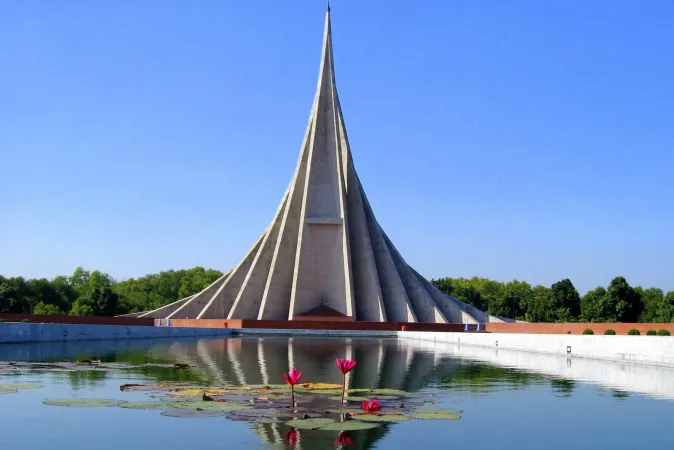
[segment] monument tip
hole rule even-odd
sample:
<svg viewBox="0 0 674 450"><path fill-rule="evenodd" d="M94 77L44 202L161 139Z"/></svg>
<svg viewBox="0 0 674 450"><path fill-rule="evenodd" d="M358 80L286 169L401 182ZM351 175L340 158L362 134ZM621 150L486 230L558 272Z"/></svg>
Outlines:
<svg viewBox="0 0 674 450"><path fill-rule="evenodd" d="M330 12L331 8L330 7L330 3L328 0L327 5L327 12Z"/></svg>

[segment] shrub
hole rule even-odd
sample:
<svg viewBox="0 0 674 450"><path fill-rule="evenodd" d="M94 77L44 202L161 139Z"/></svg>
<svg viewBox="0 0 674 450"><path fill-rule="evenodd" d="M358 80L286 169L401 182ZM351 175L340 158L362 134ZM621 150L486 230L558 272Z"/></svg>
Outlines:
<svg viewBox="0 0 674 450"><path fill-rule="evenodd" d="M657 335L657 334L656 330L648 330L647 333L648 336L653 336Z"/></svg>
<svg viewBox="0 0 674 450"><path fill-rule="evenodd" d="M32 322L28 319L23 319L19 322L22 323L29 323Z"/></svg>
<svg viewBox="0 0 674 450"><path fill-rule="evenodd" d="M606 331L605 329L604 335L616 335L615 331L612 329L607 329Z"/></svg>
<svg viewBox="0 0 674 450"><path fill-rule="evenodd" d="M658 337L659 336L670 336L670 331L665 329L662 329L657 332Z"/></svg>
<svg viewBox="0 0 674 450"><path fill-rule="evenodd" d="M593 330L588 328L589 329L585 329L583 332L584 335L594 335L594 334Z"/></svg>
<svg viewBox="0 0 674 450"><path fill-rule="evenodd" d="M639 330L634 328L629 330L628 335L639 335L641 334Z"/></svg>

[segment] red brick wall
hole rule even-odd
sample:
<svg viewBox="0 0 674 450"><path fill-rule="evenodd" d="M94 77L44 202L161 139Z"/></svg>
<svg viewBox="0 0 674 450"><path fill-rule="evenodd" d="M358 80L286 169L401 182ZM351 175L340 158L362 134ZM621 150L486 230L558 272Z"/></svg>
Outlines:
<svg viewBox="0 0 674 450"><path fill-rule="evenodd" d="M154 326L154 319L139 318L119 317L83 316L51 315L15 314L0 314L0 319L9 322L19 322L26 319L33 323L79 324L102 325L144 326Z"/></svg>
<svg viewBox="0 0 674 450"><path fill-rule="evenodd" d="M485 328L486 332L499 333L545 334L582 334L585 329L592 329L595 334L603 334L607 329L611 329L620 335L625 335L633 328L638 329L643 336L649 330L653 330L668 329L674 336L674 323L570 323L486 323Z"/></svg>
<svg viewBox="0 0 674 450"><path fill-rule="evenodd" d="M171 319L171 326L177 327L234 328L286 329L341 330L368 330L391 331L401 330L402 326L406 326L408 331L437 331L454 332L463 331L465 325L459 324L402 323L392 322L372 322L338 321L331 320L327 321L307 320L278 321L264 320L237 320L215 319ZM165 319L161 324L166 325Z"/></svg>

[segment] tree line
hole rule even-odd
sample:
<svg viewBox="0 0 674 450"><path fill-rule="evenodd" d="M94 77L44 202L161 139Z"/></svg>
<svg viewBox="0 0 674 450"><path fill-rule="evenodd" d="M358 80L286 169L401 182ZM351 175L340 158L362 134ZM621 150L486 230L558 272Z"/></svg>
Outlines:
<svg viewBox="0 0 674 450"><path fill-rule="evenodd" d="M0 313L13 313L69 315L111 316L151 310L199 292L222 275L220 271L198 267L187 270L171 270L116 282L109 274L96 271L90 272L79 266L71 276L58 276L50 280L44 278L27 280L22 277L6 278L0 275Z"/></svg>
<svg viewBox="0 0 674 450"><path fill-rule="evenodd" d="M619 276L613 279L607 288L601 286L581 296L568 278L546 287L515 280L506 283L482 278L443 278L430 280L433 284L446 294L494 315L534 322L674 322L674 291L664 293L662 289L630 286L624 277ZM199 292L222 275L220 271L198 267L187 270L170 270L117 282L108 274L97 271L90 272L79 266L71 276L59 276L49 280L44 278L27 280L21 277L6 278L0 275L0 313L60 314L110 316L152 310Z"/></svg>
<svg viewBox="0 0 674 450"><path fill-rule="evenodd" d="M443 278L430 280L434 285L446 294L494 315L532 322L592 322L653 323L674 322L674 291L670 291L665 294L663 290L655 287L646 288L630 286L624 277L618 276L611 281L608 287L599 286L581 297L571 281L564 279L547 287L541 285L533 286L525 282L514 280L506 283L477 277L469 278Z"/></svg>

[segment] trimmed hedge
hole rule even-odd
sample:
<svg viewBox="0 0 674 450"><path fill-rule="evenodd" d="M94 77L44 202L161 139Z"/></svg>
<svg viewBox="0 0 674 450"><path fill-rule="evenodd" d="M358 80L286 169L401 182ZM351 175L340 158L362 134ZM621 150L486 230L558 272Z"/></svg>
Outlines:
<svg viewBox="0 0 674 450"><path fill-rule="evenodd" d="M639 335L641 334L639 330L634 328L630 330L629 329L628 335Z"/></svg>
<svg viewBox="0 0 674 450"><path fill-rule="evenodd" d="M589 329L585 329L583 332L584 335L594 335L594 331L593 330L588 328Z"/></svg>
<svg viewBox="0 0 674 450"><path fill-rule="evenodd" d="M606 331L605 329L604 335L616 335L616 332L612 329L607 329Z"/></svg>
<svg viewBox="0 0 674 450"><path fill-rule="evenodd" d="M670 336L670 331L665 329L662 329L657 332L658 337L659 336Z"/></svg>
<svg viewBox="0 0 674 450"><path fill-rule="evenodd" d="M653 336L657 335L657 334L656 330L648 330L647 333L648 336Z"/></svg>

